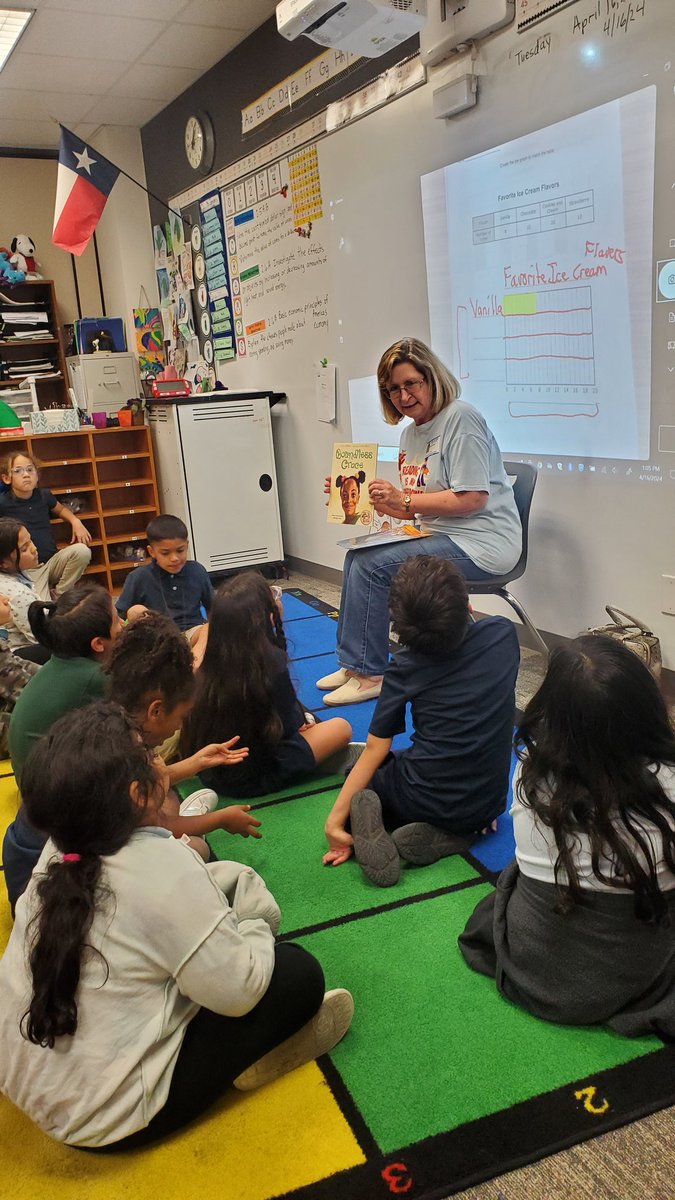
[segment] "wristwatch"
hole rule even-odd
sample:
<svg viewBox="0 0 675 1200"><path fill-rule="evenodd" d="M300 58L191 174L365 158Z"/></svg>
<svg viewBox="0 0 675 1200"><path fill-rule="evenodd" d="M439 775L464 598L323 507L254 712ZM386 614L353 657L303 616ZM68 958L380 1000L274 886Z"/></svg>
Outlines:
<svg viewBox="0 0 675 1200"><path fill-rule="evenodd" d="M406 515L408 515L410 511L412 499L412 496L410 492L406 490L403 496L403 504L405 511Z"/></svg>

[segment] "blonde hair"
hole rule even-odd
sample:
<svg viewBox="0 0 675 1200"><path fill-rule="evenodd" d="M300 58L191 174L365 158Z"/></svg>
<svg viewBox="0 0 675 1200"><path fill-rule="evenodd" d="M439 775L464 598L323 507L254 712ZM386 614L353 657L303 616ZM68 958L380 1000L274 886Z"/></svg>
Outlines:
<svg viewBox="0 0 675 1200"><path fill-rule="evenodd" d="M396 425L402 420L402 416L396 409L388 395L388 389L392 373L395 367L401 364L409 363L419 371L429 385L431 392L431 411L434 416L459 398L461 391L460 383L443 363L426 344L415 338L405 338L393 344L381 357L377 370L377 378L384 419L389 425Z"/></svg>

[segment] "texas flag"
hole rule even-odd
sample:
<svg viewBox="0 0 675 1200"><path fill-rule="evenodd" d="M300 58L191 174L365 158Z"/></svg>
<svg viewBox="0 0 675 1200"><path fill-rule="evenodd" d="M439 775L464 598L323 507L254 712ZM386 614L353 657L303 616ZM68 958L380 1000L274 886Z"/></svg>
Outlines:
<svg viewBox="0 0 675 1200"><path fill-rule="evenodd" d="M67 129L61 126L61 136L53 233L52 240L54 244L75 255L81 255L86 248L103 211L109 195L120 172L117 167Z"/></svg>

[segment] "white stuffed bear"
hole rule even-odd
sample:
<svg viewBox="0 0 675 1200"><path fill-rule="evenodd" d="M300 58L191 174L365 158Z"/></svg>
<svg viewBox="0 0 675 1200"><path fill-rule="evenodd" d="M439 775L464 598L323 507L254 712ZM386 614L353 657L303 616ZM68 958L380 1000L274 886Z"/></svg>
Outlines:
<svg viewBox="0 0 675 1200"><path fill-rule="evenodd" d="M42 278L38 271L39 264L35 258L35 246L31 236L24 234L19 234L12 239L11 246L12 255L9 263L18 270L23 270L28 278Z"/></svg>

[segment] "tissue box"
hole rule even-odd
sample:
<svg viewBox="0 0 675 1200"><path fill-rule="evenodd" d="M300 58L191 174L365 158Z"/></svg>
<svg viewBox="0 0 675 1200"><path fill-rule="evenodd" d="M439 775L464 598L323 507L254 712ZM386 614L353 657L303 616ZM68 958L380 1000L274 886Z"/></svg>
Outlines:
<svg viewBox="0 0 675 1200"><path fill-rule="evenodd" d="M31 431L35 433L54 433L75 432L79 431L80 427L78 415L74 408L67 409L54 409L38 411L32 411L30 415Z"/></svg>

